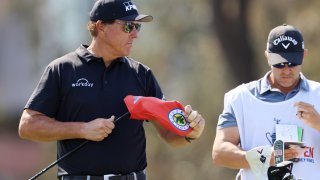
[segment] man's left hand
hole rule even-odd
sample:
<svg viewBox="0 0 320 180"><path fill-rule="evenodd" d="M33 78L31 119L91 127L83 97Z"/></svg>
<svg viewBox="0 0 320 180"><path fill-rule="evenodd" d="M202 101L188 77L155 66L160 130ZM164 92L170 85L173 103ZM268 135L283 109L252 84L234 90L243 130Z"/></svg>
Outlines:
<svg viewBox="0 0 320 180"><path fill-rule="evenodd" d="M201 115L196 111L191 109L193 108L189 105L188 105L186 106L185 107L185 111L187 119L190 124L190 127L193 128L193 131L186 137L191 138L192 138L196 139L200 137L204 129L205 125L205 121Z"/></svg>
<svg viewBox="0 0 320 180"><path fill-rule="evenodd" d="M297 117L300 119L309 126L319 131L320 131L320 116L318 112L317 111L314 106L308 103L303 102L299 101L301 102L297 102L293 105L297 108Z"/></svg>

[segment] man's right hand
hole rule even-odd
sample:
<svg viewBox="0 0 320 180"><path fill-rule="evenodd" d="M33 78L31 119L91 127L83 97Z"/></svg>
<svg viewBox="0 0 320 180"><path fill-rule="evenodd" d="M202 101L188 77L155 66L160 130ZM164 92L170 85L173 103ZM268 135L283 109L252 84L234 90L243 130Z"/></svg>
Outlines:
<svg viewBox="0 0 320 180"><path fill-rule="evenodd" d="M107 137L108 137L109 133L110 135L115 126L114 122L115 118L116 117L112 116L111 117L107 119L103 118L98 118L91 121L87 123L86 122L83 129L84 138L88 140L95 141L101 141Z"/></svg>
<svg viewBox="0 0 320 180"><path fill-rule="evenodd" d="M299 158L304 151L304 149L299 147L291 147L287 149L284 149L284 160L286 161L291 160L297 158ZM275 166L274 153L273 151L272 153L270 162L270 166Z"/></svg>

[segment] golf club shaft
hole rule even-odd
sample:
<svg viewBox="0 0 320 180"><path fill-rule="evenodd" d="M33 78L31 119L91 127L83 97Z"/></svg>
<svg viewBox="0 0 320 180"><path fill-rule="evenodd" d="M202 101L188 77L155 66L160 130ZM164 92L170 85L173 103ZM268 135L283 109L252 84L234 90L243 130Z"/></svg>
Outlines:
<svg viewBox="0 0 320 180"><path fill-rule="evenodd" d="M91 141L87 140L85 141L75 148L69 152L65 154L61 157L42 170L29 179L29 180L33 180L35 179L47 171L54 166L59 162L68 156L81 148L86 144ZM129 112L126 112L126 113L122 115L118 118L115 121L114 119L114 123L115 123L119 120L123 118L129 114Z"/></svg>

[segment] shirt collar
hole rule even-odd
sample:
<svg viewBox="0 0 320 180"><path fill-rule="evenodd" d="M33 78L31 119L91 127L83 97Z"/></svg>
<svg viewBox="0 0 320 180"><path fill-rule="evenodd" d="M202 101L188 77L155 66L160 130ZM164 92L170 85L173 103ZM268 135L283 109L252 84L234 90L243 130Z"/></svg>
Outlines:
<svg viewBox="0 0 320 180"><path fill-rule="evenodd" d="M262 94L263 94L268 91L271 91L272 89L272 88L268 80L268 76L270 75L271 71L269 71L269 72L265 74L265 75L261 80L260 89L259 93ZM294 89L301 89L305 91L309 91L309 85L308 85L306 77L301 73L300 74L300 80L301 78L299 86L296 88Z"/></svg>
<svg viewBox="0 0 320 180"><path fill-rule="evenodd" d="M77 48L76 51L75 51L77 55L81 57L87 62L95 61L99 61L103 62L103 59L100 57L96 57L87 50L88 46L88 45L81 44L80 47ZM125 57L120 57L113 61L118 62L125 62Z"/></svg>

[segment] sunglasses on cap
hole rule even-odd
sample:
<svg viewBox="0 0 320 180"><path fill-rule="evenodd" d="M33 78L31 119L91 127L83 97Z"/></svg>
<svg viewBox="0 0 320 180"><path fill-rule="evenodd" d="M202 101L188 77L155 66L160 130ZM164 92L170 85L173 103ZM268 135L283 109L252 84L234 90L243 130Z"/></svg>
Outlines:
<svg viewBox="0 0 320 180"><path fill-rule="evenodd" d="M141 27L141 24L140 23L136 23L128 21L123 22L117 21L116 22L117 24L121 24L124 25L124 30L126 33L130 33L133 29L134 28L138 31L140 31Z"/></svg>
<svg viewBox="0 0 320 180"><path fill-rule="evenodd" d="M293 63L289 62L283 62L285 63L280 63L272 65L274 67L279 69L283 69L285 66L286 65L290 68L297 66L298 64Z"/></svg>

